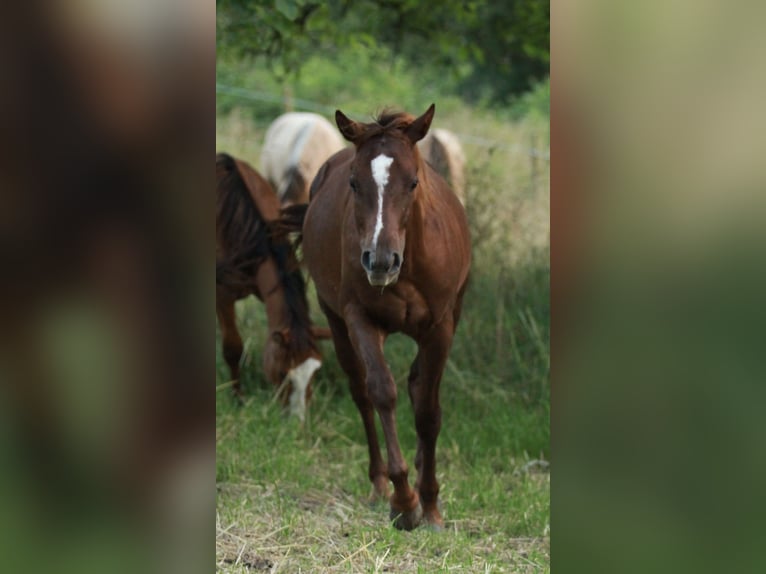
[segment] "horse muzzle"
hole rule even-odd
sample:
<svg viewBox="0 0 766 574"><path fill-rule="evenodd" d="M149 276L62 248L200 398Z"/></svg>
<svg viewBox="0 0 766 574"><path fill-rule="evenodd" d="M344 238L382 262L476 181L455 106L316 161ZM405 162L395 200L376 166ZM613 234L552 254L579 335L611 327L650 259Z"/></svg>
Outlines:
<svg viewBox="0 0 766 574"><path fill-rule="evenodd" d="M370 285L384 287L392 284L397 281L402 265L403 260L401 252L393 251L376 255L372 250L364 250L362 254L361 261L362 266L366 273Z"/></svg>

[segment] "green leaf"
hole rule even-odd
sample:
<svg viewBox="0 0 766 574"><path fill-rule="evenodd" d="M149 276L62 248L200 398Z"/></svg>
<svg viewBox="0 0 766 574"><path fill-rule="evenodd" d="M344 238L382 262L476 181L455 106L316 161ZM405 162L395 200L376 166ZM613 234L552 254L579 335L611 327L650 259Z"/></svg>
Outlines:
<svg viewBox="0 0 766 574"><path fill-rule="evenodd" d="M299 11L299 6L295 0L275 0L275 7L277 11L278 11L291 21L296 19L298 15Z"/></svg>

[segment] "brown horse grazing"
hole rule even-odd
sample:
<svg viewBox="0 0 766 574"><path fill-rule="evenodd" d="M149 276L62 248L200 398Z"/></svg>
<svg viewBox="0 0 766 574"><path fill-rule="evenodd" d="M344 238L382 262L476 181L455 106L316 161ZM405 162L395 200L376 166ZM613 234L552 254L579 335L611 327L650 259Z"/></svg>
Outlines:
<svg viewBox="0 0 766 574"><path fill-rule="evenodd" d="M250 166L225 154L218 154L216 158L217 194L216 309L222 335L223 355L231 371L235 395L241 398L241 387L239 383L239 364L243 349L242 340L236 326L234 302L252 294L265 303L269 333L263 352L263 366L267 379L282 390L282 398L285 405L289 402L291 412L303 420L305 406L311 395L311 378L321 364L321 354L314 340L329 337L328 330L313 327L310 320L304 280L296 261L294 247L286 239L274 239L271 235L272 223L279 218L279 201L268 183Z"/></svg>
<svg viewBox="0 0 766 574"><path fill-rule="evenodd" d="M338 359L348 377L352 395L365 426L370 456L369 476L376 496L386 497L390 478L395 490L389 501L395 527L410 530L422 521L438 529L444 524L437 503L439 488L435 475L435 447L441 424L439 386L459 317L471 261L471 244L464 208L448 185L421 157L416 145L428 132L434 113L434 104L421 117L384 112L371 124L356 123L337 110L336 121L342 135L356 146L339 152L326 162L312 184L311 197L303 225L304 260L316 284L320 305L328 318ZM410 370L408 388L414 411L418 438L415 465L418 473L415 490L408 483L408 467L401 454L395 420L397 389L382 350L387 335L401 331L417 341L418 351ZM374 422L374 409L380 417L386 441L388 464L383 463Z"/></svg>

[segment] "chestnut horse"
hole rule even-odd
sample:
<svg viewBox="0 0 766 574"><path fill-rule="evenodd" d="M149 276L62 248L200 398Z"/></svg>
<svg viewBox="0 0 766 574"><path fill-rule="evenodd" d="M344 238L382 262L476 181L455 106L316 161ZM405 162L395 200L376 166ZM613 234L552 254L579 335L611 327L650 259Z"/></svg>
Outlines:
<svg viewBox="0 0 766 574"><path fill-rule="evenodd" d="M276 239L271 236L272 223L278 219L280 206L276 196L267 182L249 165L226 154L218 154L216 158L217 196L216 230L217 234L216 265L216 309L222 336L223 355L231 371L234 394L241 399L242 392L239 382L239 364L243 349L242 340L236 326L234 303L252 294L265 303L269 334L263 350L263 367L267 379L282 390L283 403L289 402L291 412L303 420L306 402L311 396L311 378L321 364L321 354L314 340L330 336L326 329L316 328L311 324L303 277L296 261L294 248L287 239Z"/></svg>
<svg viewBox="0 0 766 574"><path fill-rule="evenodd" d="M373 123L356 123L337 110L335 118L341 134L355 146L338 152L324 164L312 184L311 199L303 223L303 250L305 262L316 285L320 305L328 319L338 359L349 380L351 393L361 415L369 445L369 475L375 496L388 497L390 479L395 490L390 498L391 517L397 528L409 530L423 522L439 529L444 524L437 504L439 488L435 474L435 447L441 424L439 386L460 314L471 261L471 245L465 209L443 178L422 158L415 144L427 134L434 114L434 104L420 117L384 111ZM408 392L414 408L417 442L415 490L408 483L408 467L402 456L396 430L395 414L397 388L382 351L388 334L403 332L415 340L419 349L409 372ZM374 422L374 410L379 415L386 441L387 466L382 459Z"/></svg>

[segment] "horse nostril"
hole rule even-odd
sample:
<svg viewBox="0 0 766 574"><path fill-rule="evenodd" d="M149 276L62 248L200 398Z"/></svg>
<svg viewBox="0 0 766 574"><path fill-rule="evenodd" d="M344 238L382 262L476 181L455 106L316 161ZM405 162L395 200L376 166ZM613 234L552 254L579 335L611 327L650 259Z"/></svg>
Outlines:
<svg viewBox="0 0 766 574"><path fill-rule="evenodd" d="M371 271L372 268L371 263L371 253L369 250L365 250L362 255L361 261L362 265L367 271Z"/></svg>
<svg viewBox="0 0 766 574"><path fill-rule="evenodd" d="M391 267L391 271L396 271L400 268L401 264L401 257L398 252L394 252L393 255L393 262Z"/></svg>

